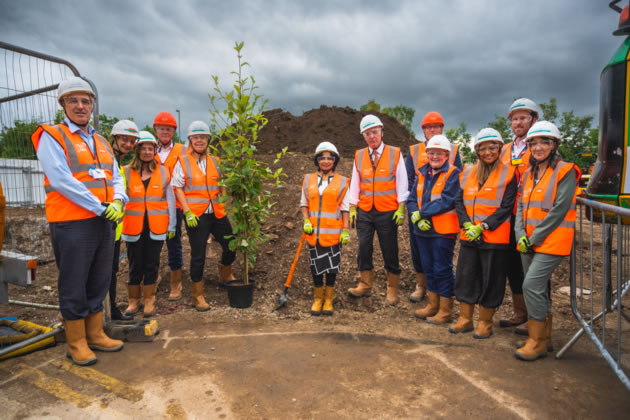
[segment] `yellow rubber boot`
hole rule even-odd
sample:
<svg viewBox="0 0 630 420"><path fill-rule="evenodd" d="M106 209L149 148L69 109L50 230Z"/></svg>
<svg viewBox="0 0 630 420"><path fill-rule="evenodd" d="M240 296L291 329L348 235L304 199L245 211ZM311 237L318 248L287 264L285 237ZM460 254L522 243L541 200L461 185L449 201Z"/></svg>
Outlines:
<svg viewBox="0 0 630 420"><path fill-rule="evenodd" d="M364 271L360 271L360 279L357 287L348 289L349 294L355 297L366 297L371 296L374 276L374 270L366 270Z"/></svg>
<svg viewBox="0 0 630 420"><path fill-rule="evenodd" d="M64 326L67 343L67 357L71 359L75 365L86 366L95 364L97 360L96 356L89 347L86 338L86 328L85 319L71 321L65 320L62 321Z"/></svg>
<svg viewBox="0 0 630 420"><path fill-rule="evenodd" d="M481 305L479 307L479 318L478 325L473 334L473 338L480 339L485 339L490 338L493 334L492 326L493 324L493 316L497 308L488 308Z"/></svg>
<svg viewBox="0 0 630 420"><path fill-rule="evenodd" d="M326 286L324 292L324 298L325 298L323 307L322 312L323 315L327 315L329 316L333 314L333 309L334 291L334 287L328 286Z"/></svg>
<svg viewBox="0 0 630 420"><path fill-rule="evenodd" d="M552 314L550 311L547 315L545 322L545 332L546 348L547 352L553 352L553 347L551 339L552 321ZM528 340L519 340L516 345L516 348L519 349L523 347Z"/></svg>
<svg viewBox="0 0 630 420"><path fill-rule="evenodd" d="M545 322L536 321L530 319L528 322L529 337L524 346L517 350L516 349L515 355L518 359L526 361L534 361L540 358L543 358L547 356L546 347L547 346L546 339Z"/></svg>
<svg viewBox="0 0 630 420"><path fill-rule="evenodd" d="M170 273L170 293L168 297L168 301L177 301L181 299L182 295L182 271L181 269L172 271Z"/></svg>
<svg viewBox="0 0 630 420"><path fill-rule="evenodd" d="M473 331L473 315L475 306L464 302L460 302L459 316L455 324L448 328L449 332L456 334L459 333L465 333Z"/></svg>
<svg viewBox="0 0 630 420"><path fill-rule="evenodd" d="M116 352L121 350L124 345L122 341L112 339L106 335L103 329L103 312L98 312L96 313L90 313L85 320L86 333L87 343L90 349L105 352Z"/></svg>
<svg viewBox="0 0 630 420"><path fill-rule="evenodd" d="M314 300L310 311L312 316L317 316L321 315L322 311L322 307L324 302L324 286L320 286L318 287L314 287Z"/></svg>
<svg viewBox="0 0 630 420"><path fill-rule="evenodd" d="M427 292L429 303L423 308L415 311L415 317L421 319L425 320L426 318L434 315L438 312L439 308L440 297L439 297L438 293L429 291Z"/></svg>

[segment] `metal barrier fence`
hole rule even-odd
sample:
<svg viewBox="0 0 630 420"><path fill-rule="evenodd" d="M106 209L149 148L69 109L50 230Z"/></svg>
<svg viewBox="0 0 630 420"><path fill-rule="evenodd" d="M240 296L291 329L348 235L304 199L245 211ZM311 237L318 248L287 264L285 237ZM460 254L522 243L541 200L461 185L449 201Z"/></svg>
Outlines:
<svg viewBox="0 0 630 420"><path fill-rule="evenodd" d="M36 157L30 137L40 123L54 124L63 120L63 112L57 101L56 90L60 81L74 75L81 77L75 66L65 60L9 44L0 41L0 60L5 60L0 66L0 180L7 200L4 249L35 256L42 262L54 259L48 236L48 228L43 206L44 193L43 184L44 177ZM94 106L94 125L98 130L98 94ZM84 78L92 87L97 92L93 83Z"/></svg>
<svg viewBox="0 0 630 420"><path fill-rule="evenodd" d="M630 324L630 317L625 312L624 303L628 304L627 292L630 288L630 226L622 224L623 219L630 218L630 209L618 207L578 197L579 215L574 245L570 260L570 283L572 311L582 327L556 355L559 359L577 341L582 334L586 333L609 364L623 384L630 390L630 381L628 377L630 362L624 354L628 354L630 343L630 337L624 342L622 333L626 322Z"/></svg>

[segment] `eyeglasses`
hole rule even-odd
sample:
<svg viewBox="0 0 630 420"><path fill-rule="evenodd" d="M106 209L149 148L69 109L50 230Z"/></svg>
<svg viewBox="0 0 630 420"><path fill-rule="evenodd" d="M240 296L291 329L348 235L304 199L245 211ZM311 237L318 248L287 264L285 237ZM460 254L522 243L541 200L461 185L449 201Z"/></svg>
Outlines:
<svg viewBox="0 0 630 420"><path fill-rule="evenodd" d="M367 137L376 136L378 135L382 132L380 128L375 128L377 129L370 130L363 133L362 132L363 136L367 138Z"/></svg>
<svg viewBox="0 0 630 420"><path fill-rule="evenodd" d="M531 149L537 147L550 147L555 143L555 139L547 138L543 138L539 141L534 140L528 141L527 146Z"/></svg>
<svg viewBox="0 0 630 420"><path fill-rule="evenodd" d="M532 116L522 116L520 117L511 117L510 120L512 122L528 122L532 120Z"/></svg>
<svg viewBox="0 0 630 420"><path fill-rule="evenodd" d="M336 159L332 156L319 156L318 159L318 161L333 161Z"/></svg>
<svg viewBox="0 0 630 420"><path fill-rule="evenodd" d="M142 146L139 148L140 152L154 152L155 150L155 146L151 145L147 145L149 146Z"/></svg>
<svg viewBox="0 0 630 420"><path fill-rule="evenodd" d="M68 97L64 99L64 102L70 105L76 105L80 103L85 106L90 106L92 105L92 101L91 99L83 98L80 99L75 97Z"/></svg>
<svg viewBox="0 0 630 420"><path fill-rule="evenodd" d="M157 131L175 131L175 128L171 126L156 126L155 129Z"/></svg>
<svg viewBox="0 0 630 420"><path fill-rule="evenodd" d="M433 124L431 125L427 125L423 127L423 129L428 130L438 130L442 128L444 126L437 124Z"/></svg>
<svg viewBox="0 0 630 420"><path fill-rule="evenodd" d="M440 157L446 155L446 152L444 151L428 151L427 154L429 156Z"/></svg>
<svg viewBox="0 0 630 420"><path fill-rule="evenodd" d="M478 153L495 152L499 150L501 146L497 145L488 145L490 146L481 147L478 149L477 150Z"/></svg>

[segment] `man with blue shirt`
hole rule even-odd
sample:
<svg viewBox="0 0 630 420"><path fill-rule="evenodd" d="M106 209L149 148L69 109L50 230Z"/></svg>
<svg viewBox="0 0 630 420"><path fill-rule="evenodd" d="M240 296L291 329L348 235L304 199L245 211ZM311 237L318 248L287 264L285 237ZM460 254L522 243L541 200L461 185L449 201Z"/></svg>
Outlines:
<svg viewBox="0 0 630 420"><path fill-rule="evenodd" d="M64 121L54 126L41 124L31 137L45 175L46 213L50 228L52 244L59 273L58 284L59 303L65 329L68 347L67 355L77 365L84 366L96 363L96 357L92 350L110 352L122 350L123 341L110 339L103 331L103 301L109 288L115 237L114 224L123 216L123 208L127 200L125 189L113 151L108 142L89 125L95 99L95 95L89 84L79 77L72 77L61 82L58 88L58 100L65 113Z"/></svg>

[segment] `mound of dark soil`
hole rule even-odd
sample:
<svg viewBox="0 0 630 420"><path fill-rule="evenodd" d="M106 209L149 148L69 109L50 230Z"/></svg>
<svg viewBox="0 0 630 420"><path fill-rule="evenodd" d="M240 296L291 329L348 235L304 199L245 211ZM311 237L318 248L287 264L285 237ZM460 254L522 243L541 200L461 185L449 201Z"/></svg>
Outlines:
<svg viewBox="0 0 630 420"><path fill-rule="evenodd" d="M260 153L265 154L279 152L284 146L288 147L288 151L308 154L312 154L319 143L325 141L330 141L336 146L342 156L347 157L352 157L357 149L365 147L365 143L359 132L359 122L366 114L373 114L378 116L384 124L385 132L384 143L400 147L405 154L408 146L416 141L406 128L394 118L388 115L377 112L358 111L349 107L330 107L322 105L319 109L313 109L300 116L295 116L280 109L276 109L264 112L269 121L260 134L261 143L257 146Z"/></svg>

